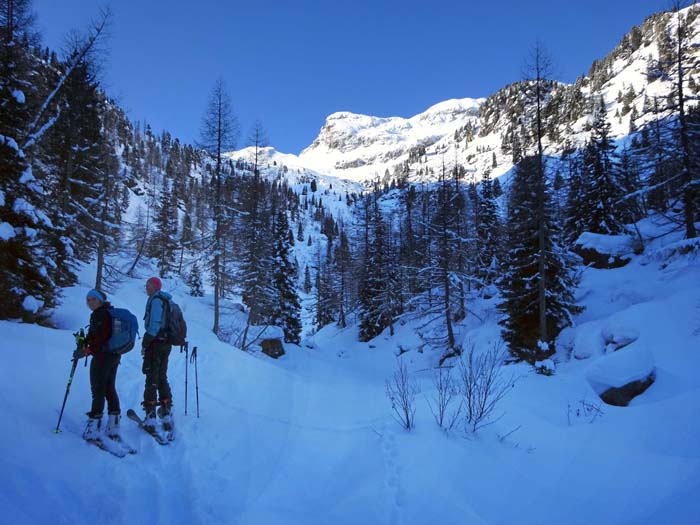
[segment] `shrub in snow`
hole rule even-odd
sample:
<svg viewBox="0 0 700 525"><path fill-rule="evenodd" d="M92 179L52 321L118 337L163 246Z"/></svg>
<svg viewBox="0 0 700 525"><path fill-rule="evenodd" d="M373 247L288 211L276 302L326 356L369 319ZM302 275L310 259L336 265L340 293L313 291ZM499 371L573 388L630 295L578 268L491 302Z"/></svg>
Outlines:
<svg viewBox="0 0 700 525"><path fill-rule="evenodd" d="M569 403L567 407L567 418L569 426L571 426L573 422L580 421L584 421L588 423L591 423L604 414L599 403L593 402L589 402L585 397L574 404Z"/></svg>
<svg viewBox="0 0 700 525"><path fill-rule="evenodd" d="M645 259L646 262L651 261L660 261L663 269L665 267L676 259L681 258L692 260L700 256L700 238L693 238L691 239L686 239L669 244L649 254Z"/></svg>
<svg viewBox="0 0 700 525"><path fill-rule="evenodd" d="M386 380L386 394L391 403L394 417L405 429L409 431L414 427L415 407L415 402L416 396L419 391L417 384L411 379L406 365L401 359L397 359L397 370L394 372L392 380Z"/></svg>
<svg viewBox="0 0 700 525"><path fill-rule="evenodd" d="M487 351L476 355L473 343L467 353L462 355L459 365L461 384L461 388L465 426L469 431L474 432L500 419L503 415L498 413L498 407L500 402L507 394L513 386L513 377L505 378L502 373L502 365L505 355L501 345L497 344Z"/></svg>
<svg viewBox="0 0 700 525"><path fill-rule="evenodd" d="M451 430L457 422L463 406L462 399L455 410L450 410L454 400L457 400L460 392L459 388L453 377L449 368L440 367L433 373L433 382L435 389L435 393L432 397L432 401L426 396L426 400L437 424L446 431Z"/></svg>

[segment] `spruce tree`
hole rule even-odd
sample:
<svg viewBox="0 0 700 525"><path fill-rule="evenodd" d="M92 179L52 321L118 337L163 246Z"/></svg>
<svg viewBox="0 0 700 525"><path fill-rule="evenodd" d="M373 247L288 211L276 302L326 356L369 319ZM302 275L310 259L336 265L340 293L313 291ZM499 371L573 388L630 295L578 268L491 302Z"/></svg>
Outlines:
<svg viewBox="0 0 700 525"><path fill-rule="evenodd" d="M365 230L367 231L364 262L359 294L360 306L360 329L359 336L361 341L368 341L381 333L385 328L389 327L393 330L393 320L398 311L399 300L397 296L396 269L392 252L392 247L388 241L388 230L377 201L377 192L375 189L374 198L370 197L364 202L365 212Z"/></svg>
<svg viewBox="0 0 700 525"><path fill-rule="evenodd" d="M338 299L338 326L344 329L347 325L346 315L350 308L350 295L352 263L352 253L349 240L344 229L340 231L339 242L335 250L334 257L335 273L336 277L335 288L335 292Z"/></svg>
<svg viewBox="0 0 700 525"><path fill-rule="evenodd" d="M607 120L604 102L601 98L593 119L590 139L584 151L582 162L582 192L577 198L581 220L581 227L586 231L603 234L617 234L623 231L623 206L620 201L624 194L620 179L620 163L616 148L610 137L610 125Z"/></svg>
<svg viewBox="0 0 700 525"><path fill-rule="evenodd" d="M167 178L163 178L163 186L157 206L155 221L155 228L156 232L152 240L152 253L158 260L157 266L161 277L168 277L175 269L175 254L177 247L177 197L170 186Z"/></svg>
<svg viewBox="0 0 700 525"><path fill-rule="evenodd" d="M490 174L487 170L481 182L481 192L478 204L480 209L476 229L477 242L476 273L484 285L493 284L498 274L498 257L500 237L500 227Z"/></svg>
<svg viewBox="0 0 700 525"><path fill-rule="evenodd" d="M316 258L315 295L314 299L315 321L317 330L333 322L335 310L333 286L330 270L330 266L324 257L321 257L320 249L317 249Z"/></svg>
<svg viewBox="0 0 700 525"><path fill-rule="evenodd" d="M304 279L304 284L303 289L304 293L308 294L311 292L312 286L310 272L308 264L307 264L305 268Z"/></svg>
<svg viewBox="0 0 700 525"><path fill-rule="evenodd" d="M582 310L575 302L573 292L576 284L573 273L574 263L572 256L562 246L560 229L551 204L551 194L546 181L541 175L539 163L537 157L527 157L516 166L509 194L507 232L507 253L501 285L503 301L498 308L507 316L499 323L503 328L503 335L511 353L515 358L533 363L550 356L555 352L554 341L561 330L572 323L573 316ZM544 262L547 300L544 315L546 326L544 335L540 326L541 317L539 294L543 277L539 269L542 258ZM541 253L539 232L544 228L544 253ZM536 202L544 195L544 203ZM536 210L544 210L544 215L540 215Z"/></svg>
<svg viewBox="0 0 700 525"><path fill-rule="evenodd" d="M187 283L190 289L190 295L194 297L203 297L204 295L202 279L201 272L199 267L197 263L194 263L189 274Z"/></svg>
<svg viewBox="0 0 700 525"><path fill-rule="evenodd" d="M17 1L0 10L0 27L2 43L0 51L0 169L2 173L0 180L0 286L4 292L0 296L0 319L19 318L34 320L36 314L55 305L58 292L56 284L50 277L49 270L55 263L46 257L45 246L55 236L53 223L41 207L45 189L33 173L23 145L28 132L31 118L29 108L30 104L32 71L28 62L29 51L23 43L25 35L31 30L31 14L29 2Z"/></svg>
<svg viewBox="0 0 700 525"><path fill-rule="evenodd" d="M301 308L295 285L297 270L296 263L292 258L292 242L289 237L289 226L286 211L280 210L277 215L274 236L274 248L272 254L274 271L273 276L276 295L273 309L271 322L283 328L285 336L285 341L298 344L300 342L301 326L300 312Z"/></svg>

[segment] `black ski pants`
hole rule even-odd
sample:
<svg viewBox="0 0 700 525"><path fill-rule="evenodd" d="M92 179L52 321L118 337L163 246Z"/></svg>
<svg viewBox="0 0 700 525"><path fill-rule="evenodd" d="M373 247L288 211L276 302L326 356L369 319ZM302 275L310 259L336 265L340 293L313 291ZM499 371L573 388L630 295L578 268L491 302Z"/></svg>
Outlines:
<svg viewBox="0 0 700 525"><path fill-rule="evenodd" d="M145 351L142 371L146 375L144 395L144 408L153 407L157 404L157 399L160 399L161 404L167 404L168 406L172 404L172 396L170 386L167 379L168 361L172 346L161 342L153 342Z"/></svg>
<svg viewBox="0 0 700 525"><path fill-rule="evenodd" d="M121 355L103 352L96 352L92 358L90 368L90 376L92 399L92 407L89 415L96 418L102 416L106 398L109 415L120 414L120 403L116 388L116 378Z"/></svg>

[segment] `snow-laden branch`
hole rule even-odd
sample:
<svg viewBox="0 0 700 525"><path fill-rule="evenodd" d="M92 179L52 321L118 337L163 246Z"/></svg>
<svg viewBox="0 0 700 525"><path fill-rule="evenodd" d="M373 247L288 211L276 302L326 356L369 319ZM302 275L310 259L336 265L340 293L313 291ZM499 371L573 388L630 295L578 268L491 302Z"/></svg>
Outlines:
<svg viewBox="0 0 700 525"><path fill-rule="evenodd" d="M105 30L111 15L109 10L102 10L100 18L95 22L82 46L75 54L70 61L64 73L59 80L56 86L44 101L28 128L28 134L22 145L23 149L35 143L53 124L57 120L54 118L49 120L46 125L37 130L37 128L45 112L74 70L94 47L96 43Z"/></svg>

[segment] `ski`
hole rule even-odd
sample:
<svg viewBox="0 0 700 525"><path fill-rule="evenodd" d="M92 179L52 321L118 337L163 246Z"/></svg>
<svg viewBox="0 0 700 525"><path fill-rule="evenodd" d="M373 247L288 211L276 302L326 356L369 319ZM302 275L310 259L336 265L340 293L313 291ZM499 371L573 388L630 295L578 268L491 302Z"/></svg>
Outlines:
<svg viewBox="0 0 700 525"><path fill-rule="evenodd" d="M108 436L108 439L113 442L119 444L123 451L124 451L128 454L132 455L137 454L137 450L122 440L121 436L111 437Z"/></svg>
<svg viewBox="0 0 700 525"><path fill-rule="evenodd" d="M118 450L108 446L102 439L98 438L96 439L85 439L86 442L93 445L102 450L111 454L116 457L122 458L126 456L128 453L121 449Z"/></svg>
<svg viewBox="0 0 700 525"><path fill-rule="evenodd" d="M161 436L156 430L151 431L144 426L144 420L139 417L133 409L129 409L127 412L127 417L136 423L137 423L140 428L153 437L158 444L163 445L168 445L169 441Z"/></svg>

